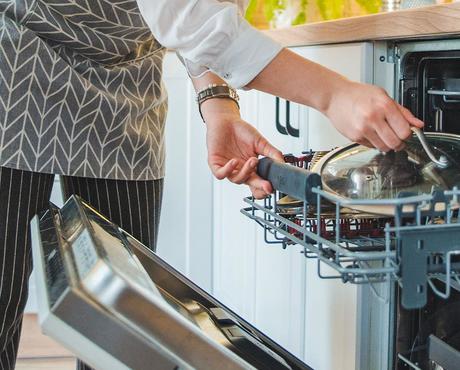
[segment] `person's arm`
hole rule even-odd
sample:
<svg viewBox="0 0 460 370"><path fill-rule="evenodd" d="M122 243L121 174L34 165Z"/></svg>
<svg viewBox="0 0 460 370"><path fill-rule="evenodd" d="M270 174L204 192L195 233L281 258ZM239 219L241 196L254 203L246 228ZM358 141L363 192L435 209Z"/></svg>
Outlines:
<svg viewBox="0 0 460 370"><path fill-rule="evenodd" d="M162 45L176 50L185 61L186 66L198 89L201 83L207 85L219 76L234 88L247 87L263 91L316 108L328 116L337 129L351 140L386 151L401 148L403 141L410 133L410 125L422 126L423 124L395 102L380 88L348 81L342 76L303 58L285 49L251 26L242 18L234 5L213 0L137 0L144 18L155 36ZM237 144L245 141L254 148L251 153L254 157L265 154L255 143L261 136L254 128L249 131L232 129L235 145L219 157L228 159L227 163L217 163L210 159L210 165L214 174L221 178L223 173L232 181L240 182L247 173L244 164L255 160L247 157L249 152L243 154ZM213 144L224 142L230 122L238 128L246 127L234 110L233 102L222 99L210 99L203 107L208 128L208 146L219 152L223 146ZM255 170L243 183L257 184L255 188L269 190L260 178L254 177ZM217 158L211 149L210 158ZM207 69L215 73L203 73ZM279 152L272 156L280 158ZM241 177L235 176L243 170ZM249 135L251 139L247 140L244 135Z"/></svg>
<svg viewBox="0 0 460 370"><path fill-rule="evenodd" d="M411 135L410 126L423 127L423 123L412 115L408 110L392 100L382 88L350 81L339 74L306 59L288 50L284 49L248 85L248 87L273 94L295 102L313 107L326 115L340 132L353 141L369 146L373 146L385 152L392 149L397 150L403 146L403 141Z"/></svg>

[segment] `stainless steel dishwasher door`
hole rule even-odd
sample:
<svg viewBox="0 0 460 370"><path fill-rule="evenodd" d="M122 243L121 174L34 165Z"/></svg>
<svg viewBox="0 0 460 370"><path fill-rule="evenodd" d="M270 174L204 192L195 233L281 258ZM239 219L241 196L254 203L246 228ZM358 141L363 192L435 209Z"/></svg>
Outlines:
<svg viewBox="0 0 460 370"><path fill-rule="evenodd" d="M39 318L43 331L71 350L81 359L97 370L146 369L268 369L272 370L306 369L310 368L235 314L179 273L131 236L102 216L79 198L71 197L61 209L52 206L40 216L34 218L31 225L34 261L37 275Z"/></svg>

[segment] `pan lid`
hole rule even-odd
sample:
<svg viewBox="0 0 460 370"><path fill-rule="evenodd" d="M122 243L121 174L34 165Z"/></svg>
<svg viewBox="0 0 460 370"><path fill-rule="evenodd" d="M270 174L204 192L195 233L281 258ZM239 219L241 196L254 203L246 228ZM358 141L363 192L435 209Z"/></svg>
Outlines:
<svg viewBox="0 0 460 370"><path fill-rule="evenodd" d="M344 198L353 199L388 199L397 197L400 192L409 192L417 194L430 193L433 188L447 190L460 184L460 136L451 134L433 133L425 133L426 139L436 157L446 159L448 164L444 166L437 165L429 157L417 136L413 136L408 140L404 149L398 152L383 153L374 148L370 148L357 144L351 144L333 151L320 162L313 170L321 175L324 190Z"/></svg>

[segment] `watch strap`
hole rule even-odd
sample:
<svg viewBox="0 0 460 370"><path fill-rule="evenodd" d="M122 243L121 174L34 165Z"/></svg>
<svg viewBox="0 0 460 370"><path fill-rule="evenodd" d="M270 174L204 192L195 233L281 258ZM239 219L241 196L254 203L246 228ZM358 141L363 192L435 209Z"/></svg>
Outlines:
<svg viewBox="0 0 460 370"><path fill-rule="evenodd" d="M199 111L202 118L204 122L203 116L201 110L201 105L204 101L215 98L227 98L232 100L236 103L239 109L239 97L236 90L226 84L216 85L218 84L211 84L206 88L202 90L197 93L197 102L199 107Z"/></svg>

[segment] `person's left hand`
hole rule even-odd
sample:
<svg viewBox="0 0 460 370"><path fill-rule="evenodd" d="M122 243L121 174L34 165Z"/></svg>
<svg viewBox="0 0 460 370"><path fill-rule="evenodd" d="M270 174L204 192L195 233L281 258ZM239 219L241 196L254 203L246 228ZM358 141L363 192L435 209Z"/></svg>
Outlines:
<svg viewBox="0 0 460 370"><path fill-rule="evenodd" d="M253 126L242 120L235 103L228 99L213 99L203 103L202 110L206 122L207 132L208 164L215 177L220 180L227 178L235 184L247 184L255 198L260 199L265 197L273 191L271 184L257 175L256 170L259 155L269 157L277 161L285 162L281 152L271 145Z"/></svg>

